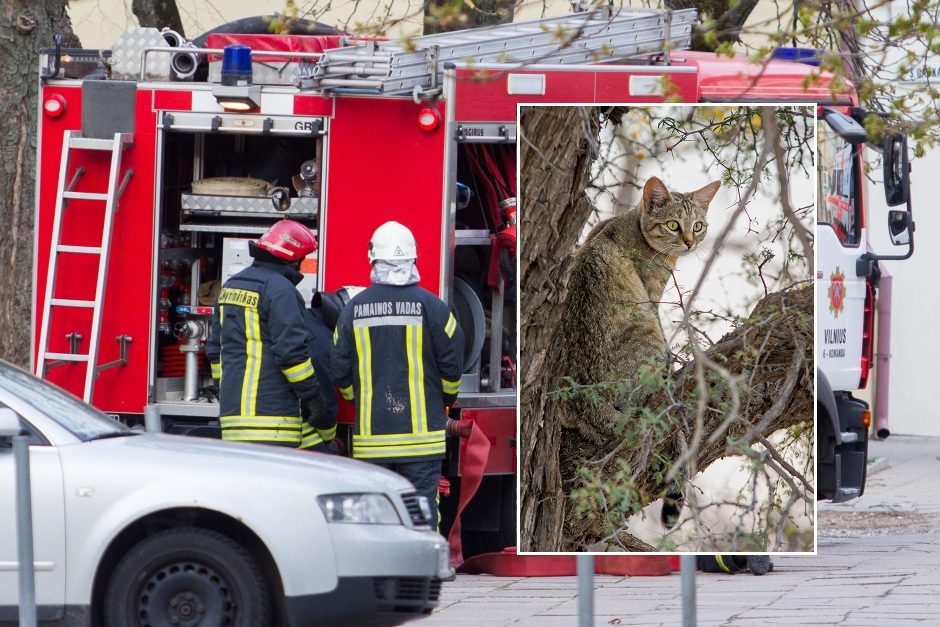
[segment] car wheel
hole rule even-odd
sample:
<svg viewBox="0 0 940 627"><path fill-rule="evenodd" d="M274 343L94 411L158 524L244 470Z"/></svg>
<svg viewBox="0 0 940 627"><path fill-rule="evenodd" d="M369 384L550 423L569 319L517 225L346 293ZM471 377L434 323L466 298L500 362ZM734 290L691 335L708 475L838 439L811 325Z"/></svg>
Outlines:
<svg viewBox="0 0 940 627"><path fill-rule="evenodd" d="M160 627L177 625L181 627L238 625L267 626L270 621L270 599L265 581L254 560L245 549L228 537L210 530L194 528L174 528L155 534L135 545L122 559L108 582L104 606L105 622L108 627Z"/></svg>

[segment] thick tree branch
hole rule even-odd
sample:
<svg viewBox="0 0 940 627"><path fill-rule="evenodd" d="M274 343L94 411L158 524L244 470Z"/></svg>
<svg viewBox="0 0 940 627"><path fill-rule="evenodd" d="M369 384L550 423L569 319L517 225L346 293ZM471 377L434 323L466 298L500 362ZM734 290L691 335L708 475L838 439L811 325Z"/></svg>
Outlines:
<svg viewBox="0 0 940 627"><path fill-rule="evenodd" d="M167 27L184 36L183 27L176 0L132 0L132 11L137 18L140 26L160 29Z"/></svg>
<svg viewBox="0 0 940 627"><path fill-rule="evenodd" d="M704 417L704 444L691 452L692 466L701 471L713 462L778 430L811 421L813 413L813 292L812 285L771 294L757 304L747 321L705 353L706 358L720 364L736 379L751 381L742 392L740 418L728 426L724 438L710 442L708 436L723 425L730 394L727 381L719 377L710 377L708 407ZM575 430L563 430L560 470L566 494L604 482L610 492L629 491L637 495L638 506L659 497L664 489L662 468L644 462L644 452L636 447L624 447L587 481L579 469L609 454L628 434L621 428L612 425L606 442L599 445L581 438ZM651 409L676 404L670 399L688 399L667 414L665 424L659 426L648 445L666 460L678 460L683 450L683 432L688 432L694 420L698 383L695 361L686 364L670 375L668 385L647 397L642 405ZM540 550L581 550L601 540L615 536L619 543L631 544L622 527L633 510L613 511L588 491L582 491L582 498L567 503L563 538L555 546L540 546Z"/></svg>

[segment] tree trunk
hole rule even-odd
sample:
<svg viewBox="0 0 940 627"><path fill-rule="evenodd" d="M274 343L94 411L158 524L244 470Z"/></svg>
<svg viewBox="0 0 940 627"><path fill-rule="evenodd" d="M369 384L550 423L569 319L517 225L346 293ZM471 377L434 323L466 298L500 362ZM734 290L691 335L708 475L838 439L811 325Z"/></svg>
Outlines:
<svg viewBox="0 0 940 627"><path fill-rule="evenodd" d="M167 27L185 36L179 11L175 0L132 0L132 11L137 18L140 26L160 29Z"/></svg>
<svg viewBox="0 0 940 627"><path fill-rule="evenodd" d="M595 107L522 107L520 130L522 215L520 259L522 301L521 306L521 338L524 354L521 364L521 485L520 489L522 550L558 545L561 536L564 508L564 497L558 460L560 425L555 418L557 401L548 394L559 386L555 366L563 357L557 337L573 248L586 221L593 209L583 191L588 182L591 162L595 161L601 111Z"/></svg>
<svg viewBox="0 0 940 627"><path fill-rule="evenodd" d="M65 0L5 0L0 18L0 113L5 121L0 126L0 225L0 254L4 270L0 275L0 357L25 367L29 364L31 332L32 247L33 243L38 77L38 60L40 48L53 46L53 34L62 33L64 46L76 48L79 44L72 31Z"/></svg>
<svg viewBox="0 0 940 627"><path fill-rule="evenodd" d="M714 20L707 31L714 32L714 39L706 37L706 32L700 24L694 29L690 49L700 51L714 51L718 44L729 42L735 43L740 41L740 32L745 23L757 5L759 0L672 0L668 5L673 9L697 8L699 15L699 22L703 23Z"/></svg>
<svg viewBox="0 0 940 627"><path fill-rule="evenodd" d="M472 3L460 1L456 5L449 0L430 0L426 5L423 33L426 35L507 23L513 21L514 7L514 0L476 0Z"/></svg>

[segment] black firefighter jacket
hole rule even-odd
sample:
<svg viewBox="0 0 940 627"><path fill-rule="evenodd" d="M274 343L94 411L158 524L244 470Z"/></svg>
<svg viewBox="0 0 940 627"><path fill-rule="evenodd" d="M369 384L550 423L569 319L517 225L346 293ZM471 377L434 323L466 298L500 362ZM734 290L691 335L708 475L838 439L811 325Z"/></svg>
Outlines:
<svg viewBox="0 0 940 627"><path fill-rule="evenodd" d="M206 349L213 377L220 380L220 416L223 438L229 440L261 442L306 448L323 442L320 433L328 434L335 424L335 414L330 422L321 414L312 418L318 431L307 428L302 442L301 402L322 406L320 387L308 351L309 332L306 325L303 300L294 285L303 277L291 267L274 259L264 261L265 251L253 250L255 260L252 265L231 277L222 287L215 310Z"/></svg>
<svg viewBox="0 0 940 627"><path fill-rule="evenodd" d="M405 286L373 285L359 294L344 307L337 324L332 359L334 380L347 400L355 400L357 410L353 435L353 457L376 462L404 462L441 458L445 451L445 404L453 404L458 394L463 362L463 339L461 330L446 304L428 291L416 285Z"/></svg>
<svg viewBox="0 0 940 627"><path fill-rule="evenodd" d="M308 343L308 350L319 384L324 404L322 422L335 425L338 409L336 390L330 371L330 365L333 331L324 319L319 309L309 307L305 312L305 320L310 336ZM304 448L308 447L307 442L317 434L311 432L314 428L306 422L303 426Z"/></svg>

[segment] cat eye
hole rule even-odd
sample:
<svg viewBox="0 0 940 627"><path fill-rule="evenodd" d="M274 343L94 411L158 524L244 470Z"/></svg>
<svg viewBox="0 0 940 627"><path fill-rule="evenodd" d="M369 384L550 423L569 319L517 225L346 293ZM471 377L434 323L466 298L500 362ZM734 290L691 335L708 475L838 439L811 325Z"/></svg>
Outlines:
<svg viewBox="0 0 940 627"><path fill-rule="evenodd" d="M671 220L666 223L667 228L671 229L670 230L678 232L680 228L680 226L678 222L674 220Z"/></svg>
<svg viewBox="0 0 940 627"><path fill-rule="evenodd" d="M702 222L696 222L693 226L693 231L695 232L699 232L703 229L703 225L704 226Z"/></svg>

